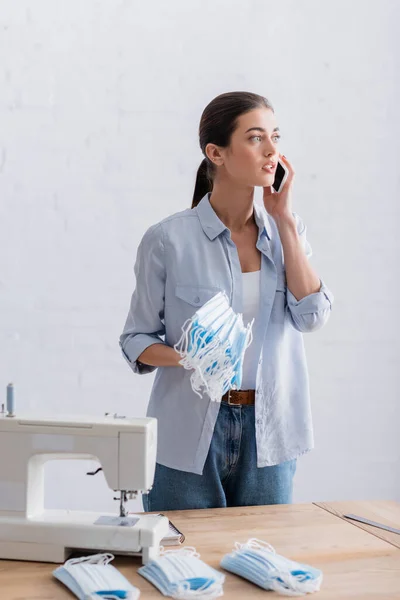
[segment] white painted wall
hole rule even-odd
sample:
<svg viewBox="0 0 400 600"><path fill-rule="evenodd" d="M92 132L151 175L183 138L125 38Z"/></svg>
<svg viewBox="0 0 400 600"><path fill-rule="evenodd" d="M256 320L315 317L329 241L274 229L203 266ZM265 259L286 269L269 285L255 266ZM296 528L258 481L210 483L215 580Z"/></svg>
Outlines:
<svg viewBox="0 0 400 600"><path fill-rule="evenodd" d="M196 134L202 109L215 95L228 90L250 90L266 95L274 104L283 134L282 148L296 167L295 208L305 220L314 252L313 264L335 294L336 300L331 320L323 330L306 337L314 411L316 450L299 461L295 501L387 498L400 500L399 298L399 133L399 2L384 0L378 3L310 0L272 1L174 0L168 2L1 0L0 11L0 385L3 391L10 380L15 384L18 410L101 414L106 411L143 416L154 375L134 376L120 355L118 343L134 285L133 266L140 237L151 223L190 205L196 170L201 158ZM53 464L47 469L46 505L54 507L116 509L101 474L94 479L84 476L91 464Z"/></svg>

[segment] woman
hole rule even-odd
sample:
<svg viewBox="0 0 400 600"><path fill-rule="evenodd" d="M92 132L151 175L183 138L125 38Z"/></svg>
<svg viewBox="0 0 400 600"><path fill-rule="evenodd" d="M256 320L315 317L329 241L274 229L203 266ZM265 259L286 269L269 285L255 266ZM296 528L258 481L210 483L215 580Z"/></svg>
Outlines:
<svg viewBox="0 0 400 600"><path fill-rule="evenodd" d="M312 250L306 239L306 229L300 217L292 211L291 198L294 176L292 165L279 151L279 130L273 109L267 99L253 93L235 92L219 95L204 110L199 127L200 147L205 157L198 170L192 207L172 215L149 228L140 243L135 266L136 286L120 344L124 355L135 373L148 374L158 367L152 390L147 414L158 419L157 463L153 488L143 499L145 511L291 503L297 457L313 448L308 379L302 334L324 326L330 314L333 296L308 262ZM254 317L253 340L245 355L241 390L227 392L220 403L211 402L206 393L200 399L190 387L190 371L179 365L180 357L173 347L181 336L183 323L202 305L221 290L225 291L235 312L243 314L245 324ZM278 157L290 172L280 193L272 190ZM263 206L253 202L255 185L264 187Z"/></svg>

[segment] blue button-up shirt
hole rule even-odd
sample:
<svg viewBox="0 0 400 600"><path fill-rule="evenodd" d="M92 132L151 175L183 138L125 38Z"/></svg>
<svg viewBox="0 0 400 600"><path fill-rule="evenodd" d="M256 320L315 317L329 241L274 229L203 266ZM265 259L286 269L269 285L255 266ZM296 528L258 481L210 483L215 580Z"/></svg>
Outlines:
<svg viewBox="0 0 400 600"><path fill-rule="evenodd" d="M235 312L242 313L242 273L238 253L229 230L214 211L207 194L194 209L187 209L167 217L147 230L139 244L135 266L136 284L124 330L120 338L122 352L135 373L144 374L157 370L146 415L158 418L158 437L157 462L175 469L201 474L208 452L220 404L210 400L205 392L201 398L193 392L190 382L191 371L180 367L154 367L138 362L138 357L150 344L161 343L174 347L182 333L182 325L202 305L219 291L225 291ZM257 460L258 467L274 465L297 457L313 448L313 435L308 376L302 333L316 330L324 325L330 314L333 296L322 280L320 290L297 301L286 285L283 250L275 221L260 204L254 203L254 215L259 231L256 247L261 251L260 306L257 327L253 332L253 341L260 350L257 370L255 401ZM306 238L306 229L300 217L293 212L306 256L311 256L311 247Z"/></svg>

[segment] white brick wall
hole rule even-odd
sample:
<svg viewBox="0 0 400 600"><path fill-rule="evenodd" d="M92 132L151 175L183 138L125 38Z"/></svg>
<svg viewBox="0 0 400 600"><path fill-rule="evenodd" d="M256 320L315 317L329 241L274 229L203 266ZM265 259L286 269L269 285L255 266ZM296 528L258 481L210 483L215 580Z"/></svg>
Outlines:
<svg viewBox="0 0 400 600"><path fill-rule="evenodd" d="M190 205L196 169L201 159L197 141L198 120L205 105L219 92L242 89L267 95L275 107L283 134L282 147L297 169L294 206L306 222L314 253L313 263L334 293L337 302L328 327L306 338L314 408L317 450L299 461L295 501L355 498L400 498L398 268L399 177L398 42L399 2L383 0L379 3L305 0L301 2L173 0L169 2L2 0L0 10L0 387L14 380L19 413L28 410L100 414L107 410L143 416L154 375L134 376L119 354L118 341L134 284L133 265L140 237L150 224ZM104 509L115 507L100 474L95 480L84 476L89 464L54 464L47 469L46 505Z"/></svg>

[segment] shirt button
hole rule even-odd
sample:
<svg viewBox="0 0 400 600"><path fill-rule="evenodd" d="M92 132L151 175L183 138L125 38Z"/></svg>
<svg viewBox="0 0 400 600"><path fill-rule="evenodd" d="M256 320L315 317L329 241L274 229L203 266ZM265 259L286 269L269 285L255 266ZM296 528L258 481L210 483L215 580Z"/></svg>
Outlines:
<svg viewBox="0 0 400 600"><path fill-rule="evenodd" d="M262 424L262 419L260 418L258 418L256 422L258 423L256 424Z"/></svg>
<svg viewBox="0 0 400 600"><path fill-rule="evenodd" d="M194 301L196 304L200 302L200 299L197 295L194 299Z"/></svg>

